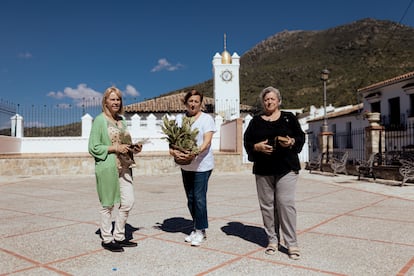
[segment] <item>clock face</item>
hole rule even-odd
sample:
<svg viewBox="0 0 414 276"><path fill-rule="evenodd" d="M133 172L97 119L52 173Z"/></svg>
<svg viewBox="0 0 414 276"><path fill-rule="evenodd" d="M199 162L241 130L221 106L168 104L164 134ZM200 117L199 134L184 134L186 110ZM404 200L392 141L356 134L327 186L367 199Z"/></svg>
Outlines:
<svg viewBox="0 0 414 276"><path fill-rule="evenodd" d="M231 81L232 77L232 73L228 70L226 70L222 72L221 76L223 80L227 82L230 81Z"/></svg>

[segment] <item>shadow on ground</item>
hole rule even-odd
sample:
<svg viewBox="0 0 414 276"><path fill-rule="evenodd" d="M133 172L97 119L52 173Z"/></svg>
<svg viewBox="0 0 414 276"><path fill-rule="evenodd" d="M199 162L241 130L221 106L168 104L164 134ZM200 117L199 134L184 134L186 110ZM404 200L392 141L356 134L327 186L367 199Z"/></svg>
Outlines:
<svg viewBox="0 0 414 276"><path fill-rule="evenodd" d="M133 227L133 226L127 223L125 226L125 240L132 240L133 238L133 234L134 232L139 230L140 228ZM100 229L99 229L95 231L95 234L99 235L100 239L102 239L101 233ZM115 222L112 222L112 233L113 231Z"/></svg>
<svg viewBox="0 0 414 276"><path fill-rule="evenodd" d="M161 223L157 223L154 227L156 229L167 232L174 233L180 232L189 235L193 229L193 224L192 220L189 220L182 217L175 217L166 219Z"/></svg>
<svg viewBox="0 0 414 276"><path fill-rule="evenodd" d="M239 237L245 240L256 244L263 247L266 247L268 243L266 234L263 228L254 226L244 225L243 223L237 222L229 222L227 225L222 227L221 230L228 235L231 235Z"/></svg>

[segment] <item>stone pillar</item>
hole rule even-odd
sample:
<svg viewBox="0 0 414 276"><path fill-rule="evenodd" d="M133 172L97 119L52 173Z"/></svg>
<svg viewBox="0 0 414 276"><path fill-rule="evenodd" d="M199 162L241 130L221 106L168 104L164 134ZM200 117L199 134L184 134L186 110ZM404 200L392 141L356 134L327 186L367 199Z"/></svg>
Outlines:
<svg viewBox="0 0 414 276"><path fill-rule="evenodd" d="M131 118L131 126L130 131L132 138L134 138L138 137L140 133L141 123L141 118L138 114L134 114Z"/></svg>
<svg viewBox="0 0 414 276"><path fill-rule="evenodd" d="M9 119L11 119L11 136L19 138L22 138L24 135L23 121L23 117L18 114L17 114Z"/></svg>
<svg viewBox="0 0 414 276"><path fill-rule="evenodd" d="M148 115L146 119L147 121L147 126L148 130L152 132L152 133L157 131L156 122L156 116L152 113Z"/></svg>
<svg viewBox="0 0 414 276"><path fill-rule="evenodd" d="M222 116L220 115L216 115L214 119L215 120L215 124L217 131L216 133L220 133L221 125L223 124L223 120L224 121Z"/></svg>
<svg viewBox="0 0 414 276"><path fill-rule="evenodd" d="M90 132L92 127L92 123L93 119L92 116L87 113L81 119L82 123L82 127L81 136L84 138L89 138Z"/></svg>
<svg viewBox="0 0 414 276"><path fill-rule="evenodd" d="M323 158L322 162L324 163L328 163L329 161L333 156L333 133L328 131L324 131L320 133L319 140L319 152L323 154Z"/></svg>
<svg viewBox="0 0 414 276"><path fill-rule="evenodd" d="M372 153L383 153L385 150L385 132L384 127L379 124L380 120L380 113L367 113L366 116L368 120L370 125L365 128L365 159L367 160Z"/></svg>

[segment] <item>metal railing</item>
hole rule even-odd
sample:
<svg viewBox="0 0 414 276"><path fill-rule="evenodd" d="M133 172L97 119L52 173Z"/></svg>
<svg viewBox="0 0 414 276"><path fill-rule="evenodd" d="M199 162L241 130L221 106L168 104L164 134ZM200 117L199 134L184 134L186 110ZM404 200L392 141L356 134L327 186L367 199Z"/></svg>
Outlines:
<svg viewBox="0 0 414 276"><path fill-rule="evenodd" d="M385 135L385 151L407 151L414 150L414 123L410 122L412 123L407 123L400 129L395 130L393 129L387 130L386 128Z"/></svg>
<svg viewBox="0 0 414 276"><path fill-rule="evenodd" d="M365 129L361 128L362 129L355 129L350 132L342 132L334 133L333 138L333 151L341 153L347 151L349 155L348 163L355 164L357 160L364 160L366 156L366 152ZM403 153L409 151L414 152L414 122L407 122L398 129L392 128L390 129L384 128L384 138L385 144L380 146L385 150L381 154L391 155L396 154L399 156ZM309 155L310 160L314 159L319 153L318 144L319 146L319 133L311 133L313 134L308 134L309 144L311 154ZM382 139L380 136L378 139Z"/></svg>
<svg viewBox="0 0 414 276"><path fill-rule="evenodd" d="M0 100L0 135L4 135L9 136L11 135L11 127L10 118L14 115L16 114L17 107L14 103L1 99Z"/></svg>
<svg viewBox="0 0 414 276"><path fill-rule="evenodd" d="M10 122L12 117L17 114L23 117L24 123L24 137L51 137L74 136L81 136L81 117L87 113L94 117L101 112L101 99L92 98L90 99L84 99L77 104L36 105L34 104L31 105L9 104L9 108L0 101L0 115L4 117L4 129L0 129L0 134L5 135L11 135L10 128Z"/></svg>

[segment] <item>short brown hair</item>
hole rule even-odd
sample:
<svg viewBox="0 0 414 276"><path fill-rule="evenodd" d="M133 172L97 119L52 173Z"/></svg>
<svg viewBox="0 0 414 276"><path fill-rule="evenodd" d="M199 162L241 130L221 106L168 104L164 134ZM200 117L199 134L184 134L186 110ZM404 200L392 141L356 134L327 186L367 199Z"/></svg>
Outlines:
<svg viewBox="0 0 414 276"><path fill-rule="evenodd" d="M196 95L200 96L200 101L202 104L203 100L203 93L200 92L194 89L190 90L192 91L187 92L185 96L184 95L183 103L186 104L190 97Z"/></svg>

